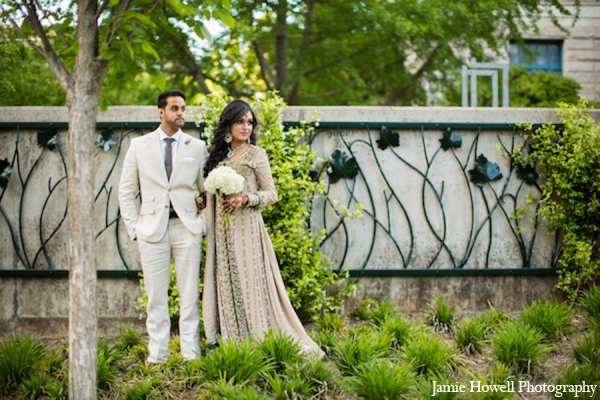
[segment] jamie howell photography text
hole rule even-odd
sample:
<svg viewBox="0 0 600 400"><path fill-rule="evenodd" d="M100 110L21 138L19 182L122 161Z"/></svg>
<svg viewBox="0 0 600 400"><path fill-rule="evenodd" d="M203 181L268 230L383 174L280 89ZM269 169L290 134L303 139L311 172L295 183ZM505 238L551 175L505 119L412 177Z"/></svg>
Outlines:
<svg viewBox="0 0 600 400"><path fill-rule="evenodd" d="M529 381L507 381L502 384L489 384L481 381L455 382L454 384L442 383L436 381L432 381L431 397L436 397L443 393L490 393L494 392L505 393L546 393L554 395L556 397L561 397L566 393L571 393L574 397L593 398L598 385L594 384L590 384L583 381L579 384L571 385L558 385L542 383L538 383L534 384Z"/></svg>

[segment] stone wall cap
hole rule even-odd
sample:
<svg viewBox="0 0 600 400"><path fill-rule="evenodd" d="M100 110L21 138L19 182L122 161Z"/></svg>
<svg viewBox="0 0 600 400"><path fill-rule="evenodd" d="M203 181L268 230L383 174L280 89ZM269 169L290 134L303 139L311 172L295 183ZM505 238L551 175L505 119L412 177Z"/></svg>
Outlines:
<svg viewBox="0 0 600 400"><path fill-rule="evenodd" d="M522 122L537 123L549 122L558 124L559 120L553 108L502 108L480 107L476 108L468 107L403 107L381 106L289 106L284 109L283 120L296 122L310 119L314 112L320 112L320 121L327 122L383 122L438 123L518 123ZM66 107L0 107L0 123L35 122L46 122L51 123L68 122L68 111ZM157 106L113 106L103 112L99 110L97 122L159 122ZM193 123L194 117L201 114L201 107L191 105L188 109L188 121ZM591 115L600 122L600 110L591 110Z"/></svg>

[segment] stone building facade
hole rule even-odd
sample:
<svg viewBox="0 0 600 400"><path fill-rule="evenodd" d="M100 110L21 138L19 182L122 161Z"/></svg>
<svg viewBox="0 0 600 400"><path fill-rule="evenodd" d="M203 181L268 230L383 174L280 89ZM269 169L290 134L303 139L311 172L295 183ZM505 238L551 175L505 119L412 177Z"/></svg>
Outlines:
<svg viewBox="0 0 600 400"><path fill-rule="evenodd" d="M580 94L587 99L593 101L600 101L600 2L596 0L581 0L579 16L573 27L573 17L562 17L557 20L570 31L567 32L562 31L555 26L549 18L541 19L538 24L539 28L538 32L529 32L523 36L529 49L538 50L539 55L527 67L533 69L552 70L564 76L571 77L580 83L582 87ZM516 46L511 43L511 66L523 60L518 60ZM574 14L576 13L575 2L566 0L563 5Z"/></svg>

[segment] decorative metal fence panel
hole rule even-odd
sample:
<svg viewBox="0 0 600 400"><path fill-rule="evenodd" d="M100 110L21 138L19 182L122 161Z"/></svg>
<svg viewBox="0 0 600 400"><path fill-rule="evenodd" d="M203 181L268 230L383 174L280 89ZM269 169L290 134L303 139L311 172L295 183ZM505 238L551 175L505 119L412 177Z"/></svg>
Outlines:
<svg viewBox="0 0 600 400"><path fill-rule="evenodd" d="M517 169L510 161L511 150L522 145L523 141L513 125L388 123L384 124L338 123L321 123L310 141L312 148L325 160L316 172L326 184L326 195L314 201L311 224L316 235L322 235L322 249L335 269L348 269L355 275L389 275L423 271L437 273L499 270L540 272L554 269L560 251L555 236L542 229L540 217L535 213L540 190L535 171ZM27 271L57 273L66 270L67 213L66 190L66 123L1 124L0 171L0 273ZM128 239L119 215L117 191L123 157L131 138L151 130L153 123L99 123L94 161L96 176L94 197L95 213L91 219L97 231L96 261L98 270L125 274L139 270L139 258L136 245ZM195 129L191 123L186 131L191 132Z"/></svg>
<svg viewBox="0 0 600 400"><path fill-rule="evenodd" d="M336 269L345 268L358 275L408 274L419 271L503 271L546 270L555 269L559 250L555 236L542 229L537 200L541 194L536 170L517 168L510 160L514 148L523 146L524 139L517 131L515 125L455 124L446 126L435 124L388 123L384 124L328 123L320 125L310 144L326 161L320 174L325 177L326 196L315 202L312 215L314 234L324 231L322 249Z"/></svg>
<svg viewBox="0 0 600 400"><path fill-rule="evenodd" d="M5 145L0 153L3 169L0 173L4 178L0 187L0 238L1 270L45 271L58 273L67 269L66 247L67 237L67 215L66 186L67 182L66 143L67 134L66 125L57 124L35 127L31 123L14 127L11 133L4 132L2 138ZM139 257L135 245L130 241L120 220L117 192L121 166L125 151L131 138L141 134L148 129L120 127L99 127L96 143L98 149L94 156L95 180L95 190L94 194L95 212L90 221L96 228L96 262L99 270L139 270Z"/></svg>

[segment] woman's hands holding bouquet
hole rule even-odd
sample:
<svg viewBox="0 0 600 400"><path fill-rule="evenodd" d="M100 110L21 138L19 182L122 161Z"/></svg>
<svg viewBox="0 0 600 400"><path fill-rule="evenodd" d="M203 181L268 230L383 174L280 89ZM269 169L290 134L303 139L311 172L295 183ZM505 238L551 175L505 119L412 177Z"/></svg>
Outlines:
<svg viewBox="0 0 600 400"><path fill-rule="evenodd" d="M224 199L222 201L223 206L228 212L232 212L236 209L244 206L248 201L248 196L246 195L238 195L230 198Z"/></svg>

